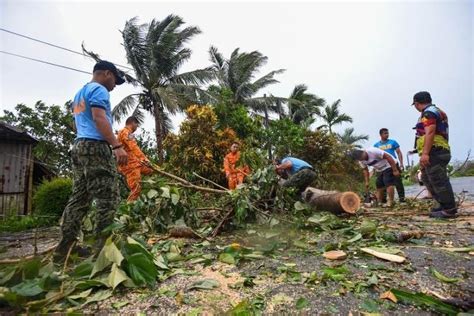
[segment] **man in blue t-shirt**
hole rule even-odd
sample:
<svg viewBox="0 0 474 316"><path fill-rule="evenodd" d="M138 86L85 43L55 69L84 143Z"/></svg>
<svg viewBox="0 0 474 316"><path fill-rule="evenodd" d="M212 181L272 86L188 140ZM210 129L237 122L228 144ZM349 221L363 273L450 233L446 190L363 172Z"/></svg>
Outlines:
<svg viewBox="0 0 474 316"><path fill-rule="evenodd" d="M94 200L97 210L96 221L96 251L100 250L107 236L103 229L112 224L115 212L119 199L116 164L127 164L127 154L115 136L112 129L112 119L109 92L113 90L115 86L125 82L113 63L105 61L98 61L94 67L92 81L83 86L76 95L71 109L74 115L77 136L74 142L71 152L74 180L72 193L64 212L61 227L62 237L55 251L55 261L60 261L75 244L81 228L82 221ZM87 251L81 247L76 247L72 250L80 255L87 255Z"/></svg>
<svg viewBox="0 0 474 316"><path fill-rule="evenodd" d="M301 194L316 178L316 174L312 166L307 162L297 158L293 157L287 157L276 163L275 170L279 175L286 179L287 179L283 185L285 187L291 187L296 188L296 193Z"/></svg>
<svg viewBox="0 0 474 316"><path fill-rule="evenodd" d="M404 168L403 159L403 155L401 151L400 146L397 141L388 138L389 136L389 132L387 128L381 128L379 133L381 140L373 145L375 147L381 149L388 153L393 157L398 158L397 167L400 173L402 172ZM405 192L402 180L402 177L395 177L395 185L398 195L400 203L405 201Z"/></svg>

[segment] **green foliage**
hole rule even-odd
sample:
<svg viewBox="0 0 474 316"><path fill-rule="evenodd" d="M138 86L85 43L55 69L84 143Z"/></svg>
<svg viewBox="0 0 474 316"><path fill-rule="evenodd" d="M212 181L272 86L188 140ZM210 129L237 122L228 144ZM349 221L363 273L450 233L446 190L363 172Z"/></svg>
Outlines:
<svg viewBox="0 0 474 316"><path fill-rule="evenodd" d="M72 180L68 178L56 178L49 181L45 181L39 185L33 197L33 203L34 209L36 214L43 215L51 215L59 218L62 214L70 196L72 192Z"/></svg>
<svg viewBox="0 0 474 316"><path fill-rule="evenodd" d="M156 142L154 139L154 137L149 131L142 129L141 132L136 135L136 140L139 147L146 156L147 157L152 161L158 161L159 157L156 148Z"/></svg>
<svg viewBox="0 0 474 316"><path fill-rule="evenodd" d="M205 93L198 86L206 83L214 78L214 72L208 68L181 73L178 72L182 66L191 56L191 51L185 44L201 32L198 27L192 26L183 27L185 23L181 17L174 15L169 15L160 21L154 19L148 24L138 24L138 18L128 19L122 32L123 43L128 61L134 70L134 78L127 78L140 87L141 92L126 96L113 110L114 118L118 120L127 116L131 113L143 121L145 111L154 117L157 150L157 154L161 158L163 154L162 142L164 138L172 128L171 124L170 115L183 110L190 104L197 103L200 99L205 97Z"/></svg>
<svg viewBox="0 0 474 316"><path fill-rule="evenodd" d="M239 138L244 140L248 138L258 138L262 131L262 123L250 117L248 111L244 105L234 103L233 98L233 93L228 89L221 89L219 96L219 102L212 107L217 117L217 128L222 130L228 128L234 130Z"/></svg>
<svg viewBox="0 0 474 316"><path fill-rule="evenodd" d="M142 234L151 234L159 232L165 232L178 221L184 221L185 224L191 227L196 227L199 223L196 217L194 200L196 197L177 187L166 184L166 180L155 176L146 180L143 186L142 194L139 200L132 204L121 204L118 210L117 215L118 220L115 229L119 228L127 233L132 234L139 232ZM202 201L202 197L197 192L198 200Z"/></svg>
<svg viewBox="0 0 474 316"><path fill-rule="evenodd" d="M4 110L4 116L0 118L1 120L25 130L28 134L36 138L39 142L33 149L34 157L44 163L55 172L59 174L69 174L71 171L71 163L69 153L69 149L75 137L73 127L73 118L70 109L70 102L68 102L62 107L56 105L48 106L43 101L38 101L33 108L23 104L18 104L15 108L15 112Z"/></svg>
<svg viewBox="0 0 474 316"><path fill-rule="evenodd" d="M238 47L231 54L230 58L226 59L218 50L216 47L211 46L209 51L213 69L218 81L219 87L222 89L231 90L234 104L242 104L248 108L261 113L269 100L261 97L254 97L258 91L270 85L279 82L273 77L285 71L282 69L272 71L255 80L255 75L259 72L261 67L267 62L268 58L258 51L253 51L249 53L245 52L240 52Z"/></svg>
<svg viewBox="0 0 474 316"><path fill-rule="evenodd" d="M0 232L15 232L22 231L34 228L49 226L52 224L51 218L47 217L40 217L33 215L28 215L26 216L12 216L0 222Z"/></svg>
<svg viewBox="0 0 474 316"><path fill-rule="evenodd" d="M233 206L235 211L235 215L234 219L236 224L242 224L257 218L262 215L262 211L281 212L292 210L295 202L287 192L278 183L279 179L276 174L273 166L267 166L266 168L258 169L252 172L245 184L232 192L231 197Z"/></svg>
<svg viewBox="0 0 474 316"><path fill-rule="evenodd" d="M331 134L332 132L332 126L341 124L345 122L352 123L352 119L349 115L340 112L340 104L341 100L339 99L331 104L324 107L324 111L319 115L321 119L326 123L320 127L326 127Z"/></svg>
<svg viewBox="0 0 474 316"><path fill-rule="evenodd" d="M454 177L465 177L474 176L474 162L472 159L471 161L467 161L464 166L462 166L458 169L459 168L454 168L456 171L451 175Z"/></svg>
<svg viewBox="0 0 474 316"><path fill-rule="evenodd" d="M283 157L289 155L294 155L297 153L302 151L304 143L304 137L306 130L302 127L294 123L290 119L286 118L287 119L276 120L270 122L269 127L266 131L266 139L272 144L273 152L276 157Z"/></svg>
<svg viewBox="0 0 474 316"><path fill-rule="evenodd" d="M350 147L344 144L341 144L336 136L327 132L319 130L320 131L304 131L303 145L298 148L295 152L295 156L309 162L315 169L318 176L317 181L317 187L324 189L335 189L344 191L351 190L357 191L360 186L362 178L362 172L356 163L346 156L346 154Z"/></svg>
<svg viewBox="0 0 474 316"><path fill-rule="evenodd" d="M173 173L191 179L195 178L194 172L211 180L221 184L225 184L225 178L223 170L223 161L233 141L239 141L234 131L228 128L221 130L217 128L217 117L210 106L199 106L195 105L189 107L186 112L187 118L182 124L178 135L171 134L166 137L164 144L167 154L167 161L168 165L173 166Z"/></svg>

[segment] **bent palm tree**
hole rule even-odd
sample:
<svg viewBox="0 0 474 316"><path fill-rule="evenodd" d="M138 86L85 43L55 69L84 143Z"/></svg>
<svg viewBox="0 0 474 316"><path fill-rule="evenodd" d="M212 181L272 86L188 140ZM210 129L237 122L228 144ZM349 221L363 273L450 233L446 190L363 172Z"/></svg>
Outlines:
<svg viewBox="0 0 474 316"><path fill-rule="evenodd" d="M277 74L284 73L284 69L275 70L257 79L254 79L260 68L267 62L268 58L257 51L240 53L238 48L233 51L229 59L225 59L216 47L211 46L209 51L210 59L213 64L212 67L216 75L220 88L232 91L233 95L233 102L236 104L242 104L251 109L257 112L261 112L265 110L265 105L269 105L274 97L269 98L261 97L254 97L258 91L267 86L279 82L273 77Z"/></svg>
<svg viewBox="0 0 474 316"><path fill-rule="evenodd" d="M144 117L144 112L150 113L154 118L158 156L162 159L163 153L162 141L171 127L171 121L169 116L181 111L190 104L206 96L206 92L200 89L200 85L207 83L215 77L211 68L201 69L183 73L178 73L179 69L191 57L191 50L183 45L201 31L195 26L180 28L185 23L180 16L170 15L161 21L153 20L148 24L139 25L136 17L127 21L122 32L124 46L129 64L133 67L135 74L132 84L142 87L142 92L130 95L126 97L113 108L114 119L121 119L131 112L142 121Z"/></svg>
<svg viewBox="0 0 474 316"><path fill-rule="evenodd" d="M314 120L314 115L320 115L320 108L325 105L325 100L313 94L307 92L307 86L303 84L298 84L300 85L295 86L291 94L287 100L288 112L288 116L294 123L299 125L304 123L309 126Z"/></svg>
<svg viewBox="0 0 474 316"><path fill-rule="evenodd" d="M346 128L342 134L339 134L339 137L342 143L344 143L348 145L351 145L357 148L361 148L361 145L357 144L359 142L363 140L367 141L369 138L369 136L364 134L359 135L355 134L354 133L354 129L355 128L351 127L350 128Z"/></svg>
<svg viewBox="0 0 474 316"><path fill-rule="evenodd" d="M341 100L340 99L329 105L325 106L324 111L318 116L322 117L320 118L326 123L317 128L328 128L329 132L332 133L332 126L340 124L346 122L353 122L352 118L349 115L342 113L341 114L339 109Z"/></svg>

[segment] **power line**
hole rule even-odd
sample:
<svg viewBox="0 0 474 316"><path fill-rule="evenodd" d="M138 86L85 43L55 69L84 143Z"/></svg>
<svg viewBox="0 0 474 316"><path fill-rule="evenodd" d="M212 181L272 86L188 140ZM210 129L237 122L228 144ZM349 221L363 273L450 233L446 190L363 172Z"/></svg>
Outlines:
<svg viewBox="0 0 474 316"><path fill-rule="evenodd" d="M34 41L50 46L67 51L73 53L90 58L92 58L92 57L82 52L77 51L57 45L35 38L25 35L18 33L2 28L0 28L0 32L1 31L8 33ZM114 63L116 66L127 69L131 70L135 70L134 69L127 66L119 65L121 64Z"/></svg>
<svg viewBox="0 0 474 316"><path fill-rule="evenodd" d="M25 56L17 54L4 51L0 50L0 53L17 57L46 64L58 67L75 71L82 73L89 74L89 75L93 73L74 68L45 61L38 59Z"/></svg>

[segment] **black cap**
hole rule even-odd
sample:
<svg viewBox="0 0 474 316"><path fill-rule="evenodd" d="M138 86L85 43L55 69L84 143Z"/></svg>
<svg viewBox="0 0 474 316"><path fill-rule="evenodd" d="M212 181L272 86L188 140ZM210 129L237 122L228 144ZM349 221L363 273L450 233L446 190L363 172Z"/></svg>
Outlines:
<svg viewBox="0 0 474 316"><path fill-rule="evenodd" d="M421 91L417 93L416 93L413 98L413 102L412 105L416 102L424 104L428 104L432 102L431 96L429 92L425 91Z"/></svg>
<svg viewBox="0 0 474 316"><path fill-rule="evenodd" d="M124 83L125 81L122 74L121 74L113 63L103 60L99 60L95 65L93 69L93 73L94 72L98 70L107 70L111 71L114 75L115 77L115 81L116 85L120 85Z"/></svg>

